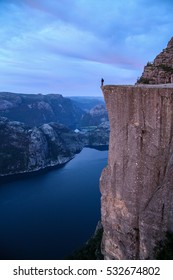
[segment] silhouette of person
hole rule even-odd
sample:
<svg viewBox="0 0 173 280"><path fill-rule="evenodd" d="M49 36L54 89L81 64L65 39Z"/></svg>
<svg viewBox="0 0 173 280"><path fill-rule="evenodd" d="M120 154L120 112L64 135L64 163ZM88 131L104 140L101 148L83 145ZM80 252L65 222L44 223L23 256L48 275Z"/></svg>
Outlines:
<svg viewBox="0 0 173 280"><path fill-rule="evenodd" d="M101 82L101 86L105 85L104 84L104 79L102 77Z"/></svg>

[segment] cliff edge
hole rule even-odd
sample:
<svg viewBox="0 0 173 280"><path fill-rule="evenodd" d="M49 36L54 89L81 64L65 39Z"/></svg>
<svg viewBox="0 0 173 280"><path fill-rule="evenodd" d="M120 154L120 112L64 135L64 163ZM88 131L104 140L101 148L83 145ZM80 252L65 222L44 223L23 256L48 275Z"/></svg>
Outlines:
<svg viewBox="0 0 173 280"><path fill-rule="evenodd" d="M173 231L173 87L153 86L137 85L139 86L103 86L102 89L107 106L110 125L110 136L108 165L103 171L101 176L100 183L102 196L101 201L101 217L104 231L102 242L102 252L105 259L154 259L154 249L158 241L163 240L167 231Z"/></svg>

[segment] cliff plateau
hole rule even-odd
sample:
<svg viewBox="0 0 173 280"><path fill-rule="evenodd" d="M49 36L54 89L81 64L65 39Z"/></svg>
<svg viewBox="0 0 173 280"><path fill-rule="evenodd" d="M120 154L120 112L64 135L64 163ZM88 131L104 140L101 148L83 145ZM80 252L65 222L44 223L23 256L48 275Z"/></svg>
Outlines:
<svg viewBox="0 0 173 280"><path fill-rule="evenodd" d="M156 85L152 86L139 85L137 86L103 86L102 88L107 107L110 124L110 135L108 165L103 171L101 176L100 183L102 196L101 201L101 215L104 232L102 242L102 252L105 259L155 259L154 250L158 242L164 239L167 231L173 231L173 88Z"/></svg>

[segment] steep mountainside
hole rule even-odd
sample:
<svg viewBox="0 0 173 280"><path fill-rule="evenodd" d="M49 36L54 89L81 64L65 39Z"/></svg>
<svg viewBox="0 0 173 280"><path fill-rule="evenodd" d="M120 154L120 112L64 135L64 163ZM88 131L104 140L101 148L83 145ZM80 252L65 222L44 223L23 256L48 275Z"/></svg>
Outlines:
<svg viewBox="0 0 173 280"><path fill-rule="evenodd" d="M71 159L72 159L75 154L81 151L83 144L80 138L80 136L70 130L62 125L55 123L44 124L39 127L35 127L31 128L22 123L13 121L12 122L5 118L0 118L0 176L14 174L36 171L47 167L59 165L65 163Z"/></svg>
<svg viewBox="0 0 173 280"><path fill-rule="evenodd" d="M46 95L38 94L18 94L14 93L0 92L0 116L5 117L12 121L14 120L17 121L22 122L30 126L37 126L41 125L45 123L54 122L60 123L71 128L76 128L83 113L83 111L72 102L69 98L65 98L59 94L50 94Z"/></svg>
<svg viewBox="0 0 173 280"><path fill-rule="evenodd" d="M160 240L164 240L167 232L173 232L173 88L162 86L141 86L103 86L102 88L107 106L110 123L110 139L108 165L104 170L101 177L101 191L102 195L101 210L103 229L102 251L105 259L151 259L155 258L154 250Z"/></svg>
<svg viewBox="0 0 173 280"><path fill-rule="evenodd" d="M108 121L108 117L107 110L105 106L106 105L97 105L91 109L90 110L89 112L84 113L80 121L80 125L81 127L88 126L95 126L99 125L104 122Z"/></svg>
<svg viewBox="0 0 173 280"><path fill-rule="evenodd" d="M106 150L109 144L109 142L110 126L108 121L106 122L104 122L97 126L89 130L82 130L82 132L80 132L80 134L83 140L84 146L96 147L98 148L99 146L102 150L103 146L105 146Z"/></svg>
<svg viewBox="0 0 173 280"><path fill-rule="evenodd" d="M166 48L157 56L156 57L152 63L148 62L147 64L144 68L144 73L143 71L142 76L138 79L137 84L158 84L173 83L173 38L171 38Z"/></svg>

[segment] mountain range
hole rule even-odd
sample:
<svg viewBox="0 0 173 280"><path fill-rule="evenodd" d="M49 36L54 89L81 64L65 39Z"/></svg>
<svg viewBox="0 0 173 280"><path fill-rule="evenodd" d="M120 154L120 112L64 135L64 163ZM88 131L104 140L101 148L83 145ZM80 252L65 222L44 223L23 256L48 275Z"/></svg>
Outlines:
<svg viewBox="0 0 173 280"><path fill-rule="evenodd" d="M109 139L109 125L107 113L103 98L91 98L83 97L66 98L59 94L50 94L46 95L40 94L21 94L2 92L0 94L0 156L0 176L36 171L50 167L60 165L72 159L76 153L80 152L84 146L101 146L108 145Z"/></svg>

